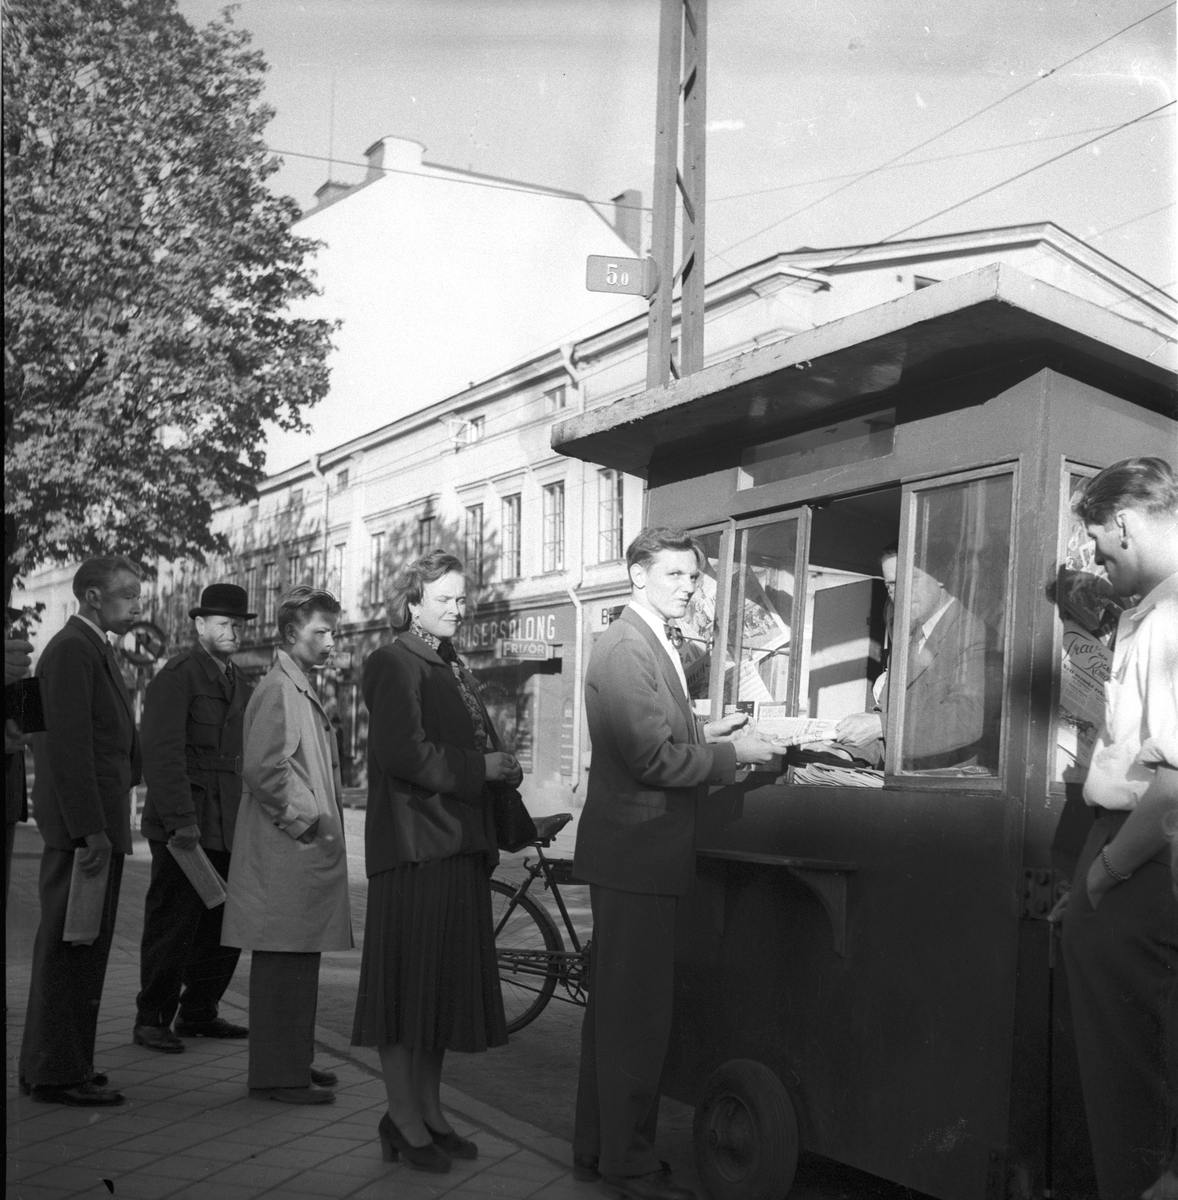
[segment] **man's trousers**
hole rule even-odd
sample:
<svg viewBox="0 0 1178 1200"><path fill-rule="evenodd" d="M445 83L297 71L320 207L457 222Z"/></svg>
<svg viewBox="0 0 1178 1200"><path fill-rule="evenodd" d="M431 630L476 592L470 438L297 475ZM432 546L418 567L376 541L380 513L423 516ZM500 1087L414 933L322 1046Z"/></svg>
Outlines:
<svg viewBox="0 0 1178 1200"><path fill-rule="evenodd" d="M593 885L590 890L594 922L587 1005L583 1023L573 1146L576 1155L598 1159L598 1171L607 1176L636 1176L660 1170L661 1162L653 1148L657 1122L661 1079L670 1037L672 1014L676 897L625 892Z"/></svg>
<svg viewBox="0 0 1178 1200"><path fill-rule="evenodd" d="M75 851L45 848L42 854L39 883L40 920L34 944L29 998L20 1059L19 1078L29 1085L71 1087L90 1080L94 1072L94 1052L98 1014L117 910L124 856L113 852L111 856L106 895L98 938L90 945L70 945L62 942Z"/></svg>
<svg viewBox="0 0 1178 1200"><path fill-rule="evenodd" d="M249 989L249 1055L248 1084L250 1088L306 1087L311 1085L310 1072L314 1054L314 1035L317 1001L320 953L259 951L255 949L252 953Z"/></svg>
<svg viewBox="0 0 1178 1200"><path fill-rule="evenodd" d="M146 898L141 950L141 990L137 998L137 1024L168 1027L179 1009L180 1021L198 1024L216 1019L219 1003L234 973L241 950L220 945L224 905L208 909L164 843L151 839L152 871ZM205 853L223 880L228 878L230 853L206 849Z"/></svg>
<svg viewBox="0 0 1178 1200"><path fill-rule="evenodd" d="M1083 1096L1101 1200L1136 1200L1168 1166L1178 1079L1178 910L1166 862L1168 850L1136 869L1127 882L1112 886L1094 911L1087 897L1086 880L1090 865L1119 828L1126 814L1099 814L1081 854L1063 922L1062 945L1070 997Z"/></svg>

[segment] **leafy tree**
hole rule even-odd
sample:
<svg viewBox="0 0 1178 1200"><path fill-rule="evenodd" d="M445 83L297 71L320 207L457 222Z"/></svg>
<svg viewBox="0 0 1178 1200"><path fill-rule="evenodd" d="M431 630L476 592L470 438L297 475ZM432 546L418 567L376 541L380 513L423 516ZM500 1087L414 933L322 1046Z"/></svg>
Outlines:
<svg viewBox="0 0 1178 1200"><path fill-rule="evenodd" d="M6 509L20 521L17 573L98 553L124 552L143 559L195 557L228 549L209 527L216 501L250 499L263 468L263 421L288 429L303 428L302 413L327 393L331 324L294 316L299 301L315 291L308 261L317 244L292 234L297 204L270 192L265 182L280 166L261 138L273 111L260 102L265 64L226 9L219 20L197 30L177 11L176 0L4 0L3 167Z"/></svg>

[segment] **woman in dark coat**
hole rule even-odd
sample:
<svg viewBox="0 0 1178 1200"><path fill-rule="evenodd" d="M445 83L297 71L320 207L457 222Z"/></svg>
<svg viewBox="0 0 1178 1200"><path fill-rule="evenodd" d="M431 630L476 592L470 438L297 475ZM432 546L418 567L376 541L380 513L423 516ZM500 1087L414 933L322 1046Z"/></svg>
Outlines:
<svg viewBox="0 0 1178 1200"><path fill-rule="evenodd" d="M516 785L522 776L515 758L502 750L472 676L461 666L451 642L464 615L466 582L462 562L438 550L410 564L397 580L388 606L395 639L365 660L362 687L368 710L368 796L365 842L369 894L360 983L352 1043L379 1048L389 1107L378 1128L386 1162L401 1157L420 1170L449 1171L452 1157L475 1158L478 1147L454 1133L443 1114L439 1092L445 1050L480 1051L507 1043L492 924L489 877L498 857L486 784L497 779Z"/></svg>

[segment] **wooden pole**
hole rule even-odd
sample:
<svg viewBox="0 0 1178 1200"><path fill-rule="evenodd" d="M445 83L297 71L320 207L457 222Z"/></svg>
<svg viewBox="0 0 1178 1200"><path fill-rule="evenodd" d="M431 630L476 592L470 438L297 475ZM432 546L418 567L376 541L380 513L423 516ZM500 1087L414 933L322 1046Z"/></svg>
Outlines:
<svg viewBox="0 0 1178 1200"><path fill-rule="evenodd" d="M705 159L706 137L706 32L707 0L683 0L685 22L683 60L683 167L680 181L683 203L679 374L684 375L702 369L704 362L704 297Z"/></svg>

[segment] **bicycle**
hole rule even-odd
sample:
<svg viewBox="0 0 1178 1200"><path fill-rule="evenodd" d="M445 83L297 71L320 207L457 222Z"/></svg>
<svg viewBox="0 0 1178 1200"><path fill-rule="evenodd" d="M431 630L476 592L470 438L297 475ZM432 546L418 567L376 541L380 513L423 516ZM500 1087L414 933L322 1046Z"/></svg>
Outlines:
<svg viewBox="0 0 1178 1200"><path fill-rule="evenodd" d="M515 1033L535 1020L562 986L566 994L555 998L584 1007L589 964L590 939L580 942L558 885L573 883L572 860L551 858L543 854L559 831L572 820L572 813L561 813L535 819L538 836L530 845L538 854L535 860L525 858L523 865L526 875L519 885L493 877L491 881L493 919L498 963L508 1032ZM566 951L561 933L549 911L528 893L538 878L552 894L573 948Z"/></svg>

